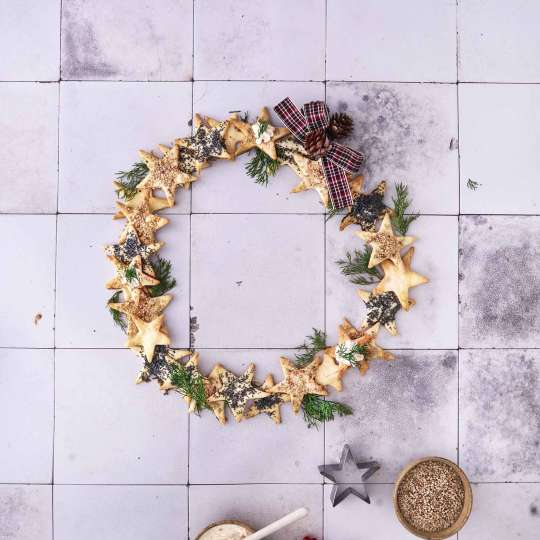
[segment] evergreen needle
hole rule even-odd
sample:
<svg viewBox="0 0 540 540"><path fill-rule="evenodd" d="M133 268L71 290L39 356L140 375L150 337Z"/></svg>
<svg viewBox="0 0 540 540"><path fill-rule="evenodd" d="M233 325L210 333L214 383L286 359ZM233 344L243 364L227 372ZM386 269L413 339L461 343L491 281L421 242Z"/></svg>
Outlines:
<svg viewBox="0 0 540 540"><path fill-rule="evenodd" d="M171 262L160 257L158 257L156 261L151 261L151 265L154 271L155 278L159 280L159 284L149 287L148 290L150 296L155 297L163 295L172 289L176 286L176 280L172 276L172 267Z"/></svg>
<svg viewBox="0 0 540 540"><path fill-rule="evenodd" d="M411 204L409 196L408 186L398 182L395 186L396 192L396 196L392 198L394 205L393 213L391 218L393 227L400 235L405 236L411 223L419 217L419 213L414 213L409 215L405 215Z"/></svg>
<svg viewBox="0 0 540 540"><path fill-rule="evenodd" d="M204 409L208 409L210 408L207 401L203 377L195 369L191 369L182 364L172 365L170 378L173 385L175 385L178 392L184 396L190 398L195 404L195 410L199 412Z"/></svg>
<svg viewBox="0 0 540 540"><path fill-rule="evenodd" d="M111 315L115 324L125 333L127 329L127 322L125 314L117 310L112 308L109 306L108 308ZM110 298L107 303L107 305L114 303L118 303L120 300L121 291L116 291Z"/></svg>
<svg viewBox="0 0 540 540"><path fill-rule="evenodd" d="M321 396L310 394L306 394L303 399L302 403L302 407L304 418L309 428L314 427L318 428L319 423L335 420L335 415L340 416L352 415L353 413L352 409L347 405L341 403L323 399Z"/></svg>
<svg viewBox="0 0 540 540"><path fill-rule="evenodd" d="M323 331L313 328L313 334L307 337L305 343L299 347L299 351L295 356L296 362L295 360L296 367L301 367L305 366L311 362L317 353L323 350L327 347L326 342L326 335Z"/></svg>
<svg viewBox="0 0 540 540"><path fill-rule="evenodd" d="M128 201L132 199L136 195L138 190L137 187L139 183L143 180L148 173L149 170L147 166L144 162L138 162L133 165L131 169L127 171L120 171L116 173L117 182L119 186L116 191L118 198Z"/></svg>
<svg viewBox="0 0 540 540"><path fill-rule="evenodd" d="M367 285L375 283L382 279L381 271L377 267L369 268L368 266L372 250L369 246L365 246L363 251L356 249L353 253L347 252L344 259L338 259L335 263L339 266L342 273L349 278L352 283L358 285Z"/></svg>
<svg viewBox="0 0 540 540"><path fill-rule="evenodd" d="M250 177L254 178L256 183L267 186L270 177L275 175L279 167L279 161L273 159L260 149L256 147L254 157L245 165L246 172Z"/></svg>
<svg viewBox="0 0 540 540"><path fill-rule="evenodd" d="M356 343L349 349L343 342L336 347L336 358L339 354L340 359L342 359L349 363L353 367L358 367L358 362L356 358L357 355L361 355L364 357L366 357L368 350L366 345L359 345Z"/></svg>

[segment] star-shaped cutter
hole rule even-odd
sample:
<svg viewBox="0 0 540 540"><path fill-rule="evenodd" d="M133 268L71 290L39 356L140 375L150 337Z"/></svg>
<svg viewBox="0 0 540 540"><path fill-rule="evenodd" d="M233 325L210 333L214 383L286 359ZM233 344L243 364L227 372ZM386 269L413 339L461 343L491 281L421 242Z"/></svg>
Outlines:
<svg viewBox="0 0 540 540"><path fill-rule="evenodd" d="M341 502L350 495L352 494L359 498L368 504L371 502L364 482L370 478L376 471L380 469L380 464L375 461L360 462L355 459L348 444L345 444L342 451L340 462L336 464L326 465L320 465L319 470L320 474L334 483L330 496L333 507L337 506ZM350 485L337 483L336 479L333 473L335 471L341 471L348 461L353 461L358 470L367 470L362 475L361 479L362 481L363 493L359 492L356 488Z"/></svg>

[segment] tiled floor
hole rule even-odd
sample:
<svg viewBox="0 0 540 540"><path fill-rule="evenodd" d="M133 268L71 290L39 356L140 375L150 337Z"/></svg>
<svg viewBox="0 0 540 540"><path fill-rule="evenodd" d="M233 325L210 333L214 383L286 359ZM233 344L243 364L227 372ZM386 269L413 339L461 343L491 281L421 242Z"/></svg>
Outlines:
<svg viewBox="0 0 540 540"><path fill-rule="evenodd" d="M414 458L433 453L459 461L474 483L474 510L460 540L534 540L540 531L540 234L539 189L540 43L537 30L540 7L535 1L439 0L156 0L152 1L0 0L0 157L3 165L0 234L5 259L1 265L0 378L0 538L12 540L140 540L194 537L208 522L234 516L258 527L301 505L310 508L310 518L274 538L291 540L308 534L325 540L392 540L412 538L393 517L391 487L399 468ZM154 385L133 385L139 366L103 307L108 295L102 284L113 274L100 246L117 238L120 225L112 221L114 173L137 160L136 151L187 134L193 110L223 118L232 110L248 111L252 117L288 94L297 102L326 98L333 109L346 111L355 118L356 131L351 143L365 151L368 188L381 179L408 184L421 217L410 231L418 236L414 267L432 280L413 294L419 305L399 318L400 337L381 336L381 344L396 351L397 361L375 363L364 378L347 377L340 399L354 405L355 416L312 431L287 408L279 429L264 417L221 428L212 416L187 417L183 402L173 396L163 398ZM205 172L190 194L181 193L160 238L167 242L162 255L172 260L178 284L168 314L174 345L190 346L190 317L198 317L194 337L204 369L219 360L239 372L255 360L259 379L269 371L279 378L278 355L291 355L312 327L325 328L333 341L342 315L358 324L363 310L352 286L338 272L334 260L360 244L351 228L339 234L336 219L326 222L315 193L289 194L296 177L283 169L265 190L244 175L245 156L236 164L218 163ZM361 457L381 460L382 469L371 481L372 506L351 499L332 509L316 465L337 460L344 441Z"/></svg>

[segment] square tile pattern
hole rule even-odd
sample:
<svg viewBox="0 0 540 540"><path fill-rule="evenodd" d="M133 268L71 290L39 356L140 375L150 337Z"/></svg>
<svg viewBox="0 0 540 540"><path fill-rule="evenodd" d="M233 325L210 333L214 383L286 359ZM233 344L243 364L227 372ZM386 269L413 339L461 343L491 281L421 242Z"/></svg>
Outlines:
<svg viewBox="0 0 540 540"><path fill-rule="evenodd" d="M308 518L273 537L279 540L308 536L329 540L413 538L395 520L392 504L393 481L404 464L423 455L440 455L458 461L473 481L474 510L459 539L536 539L540 517L539 257L538 118L539 46L536 25L540 9L536 2L395 0L274 0L156 0L152 2L60 0L4 2L0 24L0 157L3 163L0 236L5 259L0 267L0 419L4 430L0 454L0 539L25 540L192 538L211 522L233 517L259 528L301 505L311 510ZM263 105L271 107L288 95L298 104L325 98L333 111L348 112L356 123L348 144L365 152L365 188L387 180L389 200L399 182L407 183L420 218L411 227L416 249L413 266L431 282L410 292L418 304L408 313L398 313L398 338L382 332L378 342L395 353L396 361L374 361L364 377L349 373L338 399L351 404L355 415L308 431L301 416L283 406L283 425L278 429L266 415L222 428L210 414L189 417L179 396L162 396L154 384L134 384L140 366L104 307L111 293L102 286L114 273L101 248L117 239L122 224L114 220L114 176L138 160L137 149L153 150L191 132L194 111L223 119L233 110L254 120ZM341 275L334 261L363 246L352 227L338 233L339 216L327 221L316 192L290 193L298 178L283 168L264 189L244 174L249 154L231 163L217 161L166 213L171 223L157 235L167 243L161 254L172 261L177 284L167 316L174 345L199 348L203 371L219 360L238 375L256 361L258 382L270 373L280 381L279 355L291 356L313 327L325 329L334 343L342 316L359 325L366 311L353 286ZM333 509L317 465L337 461L346 442L359 458L380 460L382 468L370 481L371 506L351 498Z"/></svg>

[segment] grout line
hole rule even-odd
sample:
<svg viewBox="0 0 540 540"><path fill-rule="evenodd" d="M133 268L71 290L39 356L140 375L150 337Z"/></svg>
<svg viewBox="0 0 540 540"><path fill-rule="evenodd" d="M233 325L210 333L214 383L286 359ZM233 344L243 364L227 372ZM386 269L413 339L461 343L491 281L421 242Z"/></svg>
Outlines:
<svg viewBox="0 0 540 540"><path fill-rule="evenodd" d="M323 300L323 322L325 335L327 335L327 283L326 279L327 269L327 254L326 250L327 236L327 227L326 208L323 217ZM324 38L325 46L324 67L325 79L327 78L327 38L328 20L327 16L328 12L328 1L325 0L325 17ZM321 537L324 540L325 520L324 483L321 488L322 491L321 496L322 509L321 514L321 520L322 524ZM322 446L323 464L326 463L326 422L322 422L322 429L323 434L322 439ZM324 84L324 101L327 102L327 83L325 80Z"/></svg>
<svg viewBox="0 0 540 540"><path fill-rule="evenodd" d="M460 150L461 146L460 131L460 113L459 90L459 61L460 51L459 28L459 0L456 0L456 75L458 82L456 85L456 106L457 124L458 154L457 153L458 162L458 228L457 232L458 236L457 280L457 328L458 351L457 352L457 441L456 454L458 467L460 463L460 366L460 352L459 348L460 342L460 282L459 278L460 274L460 258L459 254L460 246L460 231L461 197L461 161Z"/></svg>
<svg viewBox="0 0 540 540"><path fill-rule="evenodd" d="M444 352L449 351L514 351L523 351L540 350L540 347L460 347L432 348L426 347L410 348L390 348L386 347L386 350L393 351L440 351ZM106 350L127 351L126 347L30 347L8 346L0 346L0 350L65 350L69 351L84 350ZM263 351L274 350L278 351L283 350L292 351L297 350L297 346L269 347L203 347L197 347L197 351L209 351L218 350L235 351L240 350L255 351L259 350Z"/></svg>

